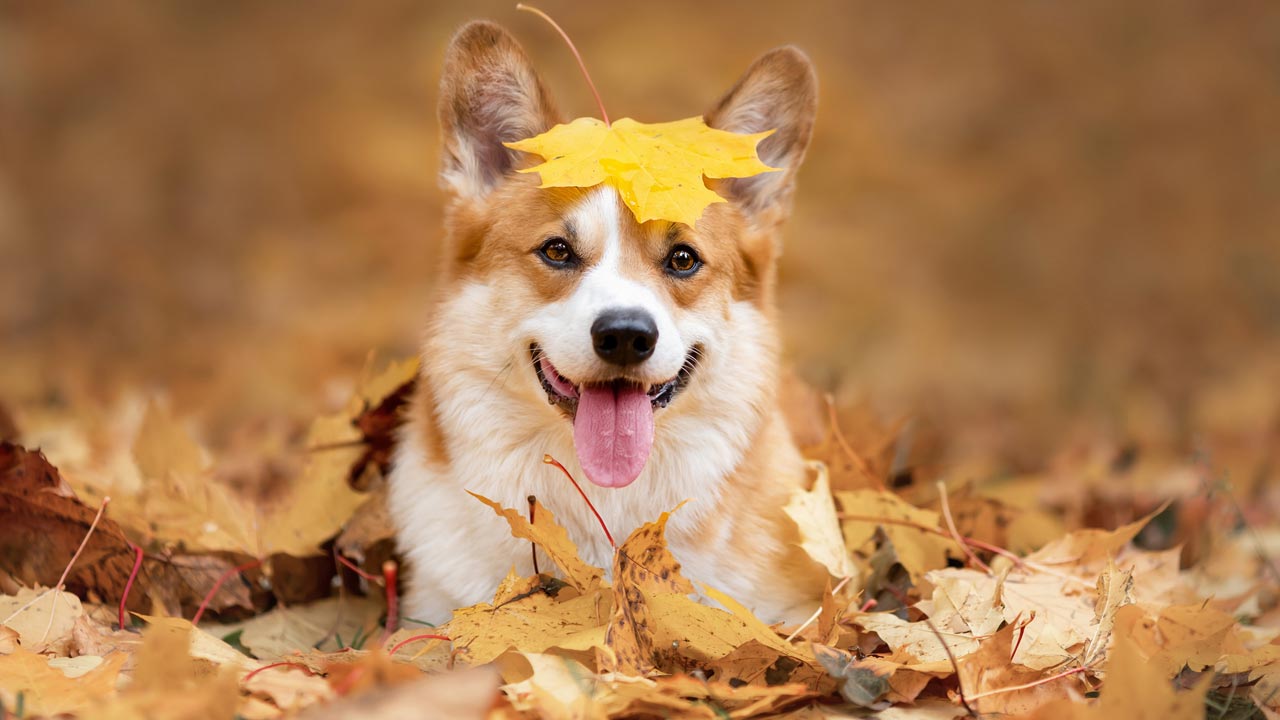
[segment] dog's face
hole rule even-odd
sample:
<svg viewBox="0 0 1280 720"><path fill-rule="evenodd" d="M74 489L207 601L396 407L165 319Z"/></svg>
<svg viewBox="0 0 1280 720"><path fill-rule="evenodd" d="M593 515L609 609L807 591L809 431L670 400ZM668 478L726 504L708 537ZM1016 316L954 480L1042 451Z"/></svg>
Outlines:
<svg viewBox="0 0 1280 720"><path fill-rule="evenodd" d="M759 147L763 161L782 170L748 179L723 181L713 188L731 200L708 208L695 227L663 221L637 222L612 188L539 189L536 176L514 172L534 160L501 145L543 132L561 120L521 49L506 32L489 23L473 23L459 32L447 53L440 104L444 184L453 196L448 221L448 258L442 313L431 332L451 337L443 352L466 354L476 381L501 379L502 391L531 422L571 425L576 457L590 481L605 487L627 486L639 476L653 451L656 429L670 416L707 410L708 402L686 401L686 395L710 400L724 392L752 398L767 396L775 351L772 324L773 285L778 248L775 230L787 212L794 175L808 142L817 98L809 60L793 49L776 50L758 61L707 116L709 125L737 132L777 131Z"/></svg>

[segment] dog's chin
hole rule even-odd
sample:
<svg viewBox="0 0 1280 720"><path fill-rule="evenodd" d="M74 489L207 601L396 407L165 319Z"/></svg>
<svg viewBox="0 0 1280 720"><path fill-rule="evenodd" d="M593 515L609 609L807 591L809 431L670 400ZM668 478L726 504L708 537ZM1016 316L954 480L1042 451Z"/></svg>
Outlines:
<svg viewBox="0 0 1280 720"><path fill-rule="evenodd" d="M574 420L583 385L561 374L537 343L531 343L529 348L535 373L549 403L562 411L569 420ZM701 346L694 346L687 354L684 364L675 376L665 381L649 385L645 391L654 410L665 408L687 387L697 367L702 351ZM621 376L601 382L585 383L589 387L600 387L611 386L615 389L623 387L638 387L640 383Z"/></svg>

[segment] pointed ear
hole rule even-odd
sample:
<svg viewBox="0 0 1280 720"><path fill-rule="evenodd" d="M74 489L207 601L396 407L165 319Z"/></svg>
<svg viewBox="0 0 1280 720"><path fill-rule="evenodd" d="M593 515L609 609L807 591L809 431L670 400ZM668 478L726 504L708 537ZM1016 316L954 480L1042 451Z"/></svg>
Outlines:
<svg viewBox="0 0 1280 720"><path fill-rule="evenodd" d="M810 141L817 107L817 79L811 60L797 48L786 46L771 51L754 62L739 80L704 118L710 126L738 133L755 133L775 129L774 133L760 142L757 152L765 163L781 170L748 178L729 180L722 186L752 220L761 225L771 225L781 221L789 211L795 176Z"/></svg>
<svg viewBox="0 0 1280 720"><path fill-rule="evenodd" d="M443 68L438 112L442 138L442 185L460 196L478 199L484 197L515 165L519 154L504 147L502 142L512 142L539 134L557 123L559 117L549 94L519 44L507 31L492 22L476 21L463 26L454 36L447 50Z"/></svg>

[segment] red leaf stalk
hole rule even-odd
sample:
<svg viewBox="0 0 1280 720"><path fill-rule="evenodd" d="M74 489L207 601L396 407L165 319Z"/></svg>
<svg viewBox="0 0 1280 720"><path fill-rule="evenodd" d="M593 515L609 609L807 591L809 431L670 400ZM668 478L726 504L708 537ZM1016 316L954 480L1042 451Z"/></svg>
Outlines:
<svg viewBox="0 0 1280 720"><path fill-rule="evenodd" d="M605 522L581 487L563 465L553 457L548 454L543 457L544 463L552 465L558 468L573 485L596 518L612 547L616 549L616 543Z"/></svg>
<svg viewBox="0 0 1280 720"><path fill-rule="evenodd" d="M135 561L129 576L123 590L119 605L118 612L119 629L123 630L126 626L126 605L136 578L142 566L144 555L144 551L142 547L127 541L129 545L135 552Z"/></svg>
<svg viewBox="0 0 1280 720"><path fill-rule="evenodd" d="M419 640L433 639L448 642L452 642L451 638L447 636L439 634L420 634L406 638L389 649L388 655L394 655L400 649L406 645Z"/></svg>
<svg viewBox="0 0 1280 720"><path fill-rule="evenodd" d="M398 626L399 620L398 595L398 564L392 560L386 560L382 567L385 585L386 611L386 623L384 631L384 640L394 633Z"/></svg>
<svg viewBox="0 0 1280 720"><path fill-rule="evenodd" d="M225 582L232 576L260 566L264 563L259 559L224 571L215 583L213 587L203 599L197 611L192 619L192 625L198 625L203 615L212 599Z"/></svg>

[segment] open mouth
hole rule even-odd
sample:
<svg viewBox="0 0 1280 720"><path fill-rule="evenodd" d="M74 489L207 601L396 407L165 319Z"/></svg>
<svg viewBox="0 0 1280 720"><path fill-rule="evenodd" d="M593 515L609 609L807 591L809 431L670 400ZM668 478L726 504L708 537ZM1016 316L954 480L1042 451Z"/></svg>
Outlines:
<svg viewBox="0 0 1280 720"><path fill-rule="evenodd" d="M700 351L695 346L675 377L663 382L646 386L624 377L607 381L577 384L560 373L535 343L529 347L535 370L550 403L559 407L572 421L575 451L578 460L589 480L602 487L619 488L631 484L642 471L652 448L654 433L654 413L659 408L666 407L688 383L696 366Z"/></svg>
<svg viewBox="0 0 1280 720"><path fill-rule="evenodd" d="M576 412L581 392L580 385L559 373L538 345L534 343L529 346L536 374L547 395L548 402L561 408L572 418ZM654 409L665 408L689 383L701 352L701 347L696 346L690 350L683 365L675 377L661 383L651 385L644 390ZM620 378L603 383L592 383L587 386L614 386L616 390L626 387L639 388L639 384L624 378Z"/></svg>

